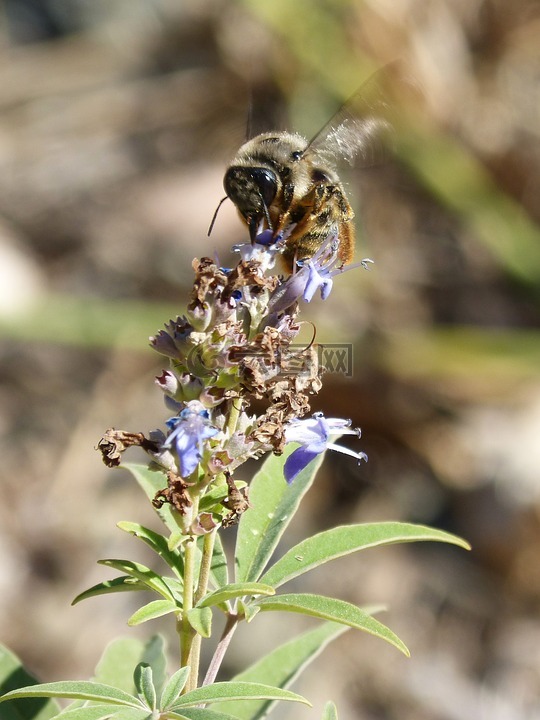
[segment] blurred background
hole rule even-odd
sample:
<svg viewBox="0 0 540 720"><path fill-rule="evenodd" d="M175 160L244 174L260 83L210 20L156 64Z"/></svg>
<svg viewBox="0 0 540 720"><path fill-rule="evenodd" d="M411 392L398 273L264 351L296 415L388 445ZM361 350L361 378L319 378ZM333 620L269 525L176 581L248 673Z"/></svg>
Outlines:
<svg viewBox="0 0 540 720"><path fill-rule="evenodd" d="M397 59L422 90L415 99L397 96L396 151L385 164L344 174L358 218L358 256L376 260L369 273L357 270L339 277L329 302L314 300L306 311L321 343L351 343L355 352L352 377L329 373L313 408L360 425L369 463L358 468L348 457L330 457L286 540L338 524L391 519L427 523L465 536L473 551L427 544L378 549L335 562L307 576L305 590L324 593L330 584L341 597L357 604L389 603L383 619L411 648L410 660L374 638L350 631L334 642L294 688L312 699L315 710L279 708L275 718L318 718L325 700L335 700L342 720L531 720L540 714L540 6L533 0L274 0L1 0L0 9L0 431L2 475L0 513L0 640L11 647L42 681L90 676L106 642L119 634L145 637L157 630L170 633L167 621L132 630L124 626L138 599L125 594L69 605L76 593L111 575L94 561L103 557L129 557L145 562L144 547L114 527L122 519L160 527L128 473L106 470L94 448L106 427L145 431L162 425L167 416L153 379L163 366L146 339L183 308L192 278L191 259L218 251L223 263L231 246L247 237L229 202L223 205L210 239L206 230L221 196L223 171L244 138L250 102L256 130L290 127L310 137L371 72ZM237 633L223 678L235 673L265 650L311 624L294 616L272 614Z"/></svg>

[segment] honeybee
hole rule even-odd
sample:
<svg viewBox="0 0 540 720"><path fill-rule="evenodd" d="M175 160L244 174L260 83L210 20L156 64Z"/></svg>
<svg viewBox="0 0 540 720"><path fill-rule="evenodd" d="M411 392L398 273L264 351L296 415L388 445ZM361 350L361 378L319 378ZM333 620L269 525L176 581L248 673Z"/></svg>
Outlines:
<svg viewBox="0 0 540 720"><path fill-rule="evenodd" d="M383 69L370 78L310 142L297 133L281 132L269 132L258 135L241 146L225 173L224 186L226 194L236 206L241 218L248 226L252 243L262 230L270 229L275 241L286 238L282 256L286 269L291 273L298 262L310 258L331 234L335 234L338 242L338 256L344 265L351 262L354 253L355 237L353 220L354 214L337 171L337 161L345 158L351 165L358 156L364 166L373 163L380 153L391 125L387 120L388 100L381 90L381 77L387 75L387 68ZM364 117L359 116L358 108L363 110Z"/></svg>

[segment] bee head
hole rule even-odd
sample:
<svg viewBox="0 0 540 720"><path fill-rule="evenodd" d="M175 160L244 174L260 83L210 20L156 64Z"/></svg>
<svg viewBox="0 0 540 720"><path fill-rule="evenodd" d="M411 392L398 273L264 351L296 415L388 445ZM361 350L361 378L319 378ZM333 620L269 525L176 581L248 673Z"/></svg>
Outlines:
<svg viewBox="0 0 540 720"><path fill-rule="evenodd" d="M224 188L227 195L235 205L249 227L252 243L259 231L261 222L264 218L271 229L271 222L268 209L276 196L278 189L278 177L271 169L262 167L251 167L237 165L229 167L224 178Z"/></svg>

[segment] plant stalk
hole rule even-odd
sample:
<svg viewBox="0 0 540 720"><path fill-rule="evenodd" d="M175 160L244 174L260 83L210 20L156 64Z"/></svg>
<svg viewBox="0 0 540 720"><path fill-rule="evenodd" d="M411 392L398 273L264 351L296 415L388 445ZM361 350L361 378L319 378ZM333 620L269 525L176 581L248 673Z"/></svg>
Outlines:
<svg viewBox="0 0 540 720"><path fill-rule="evenodd" d="M202 684L203 687L214 682L224 657L238 624L240 617L235 614L228 615L227 621L220 640L217 646L211 661L209 665L207 673Z"/></svg>
<svg viewBox="0 0 540 720"><path fill-rule="evenodd" d="M207 592L217 528L217 527L211 532L204 536L203 552L201 562L198 585L194 597L194 604L201 600ZM200 634L196 633L192 641L189 662L191 668L190 679L193 679L193 689L197 687L200 659L200 654L202 639Z"/></svg>
<svg viewBox="0 0 540 720"><path fill-rule="evenodd" d="M191 670L190 675L183 692L188 692L196 687L197 670L191 666L191 651L194 638L196 633L188 621L188 612L193 608L194 602L194 586L195 570L196 540L195 536L189 535L184 546L184 576L183 607L182 616L178 627L180 639L180 647L181 667L190 666ZM193 504L191 508L191 517L192 521L196 518L198 511L198 497L193 497Z"/></svg>

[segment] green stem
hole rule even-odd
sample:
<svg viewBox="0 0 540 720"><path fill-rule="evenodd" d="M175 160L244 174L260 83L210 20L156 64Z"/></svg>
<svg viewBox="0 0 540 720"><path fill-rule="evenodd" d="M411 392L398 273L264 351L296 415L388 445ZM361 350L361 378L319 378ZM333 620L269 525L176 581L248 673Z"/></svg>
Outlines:
<svg viewBox="0 0 540 720"><path fill-rule="evenodd" d="M204 536L203 551L198 586L195 594L194 601L196 603L200 601L207 592L213 555L215 541L218 528L216 527L209 533Z"/></svg>
<svg viewBox="0 0 540 720"><path fill-rule="evenodd" d="M198 585L194 597L194 605L201 600L207 592L214 547L217 527L211 532L204 536L203 552L202 557ZM202 639L201 635L197 633L192 642L189 662L191 669L190 678L193 682L193 687L189 689L195 689L198 684L198 678L200 659L200 654Z"/></svg>
<svg viewBox="0 0 540 720"><path fill-rule="evenodd" d="M236 429L241 409L241 402L240 398L233 398L230 404L227 421L226 429L231 436Z"/></svg>
<svg viewBox="0 0 540 720"><path fill-rule="evenodd" d="M184 579L183 602L183 611L179 626L181 665L183 667L189 665L191 668L190 677L184 689L184 693L195 688L197 675L196 670L190 665L192 644L196 633L189 623L187 615L189 611L193 608L194 600L195 557L196 555L196 538L192 535L188 537L184 547ZM198 497L194 497L191 509L191 521L196 518L198 511Z"/></svg>

